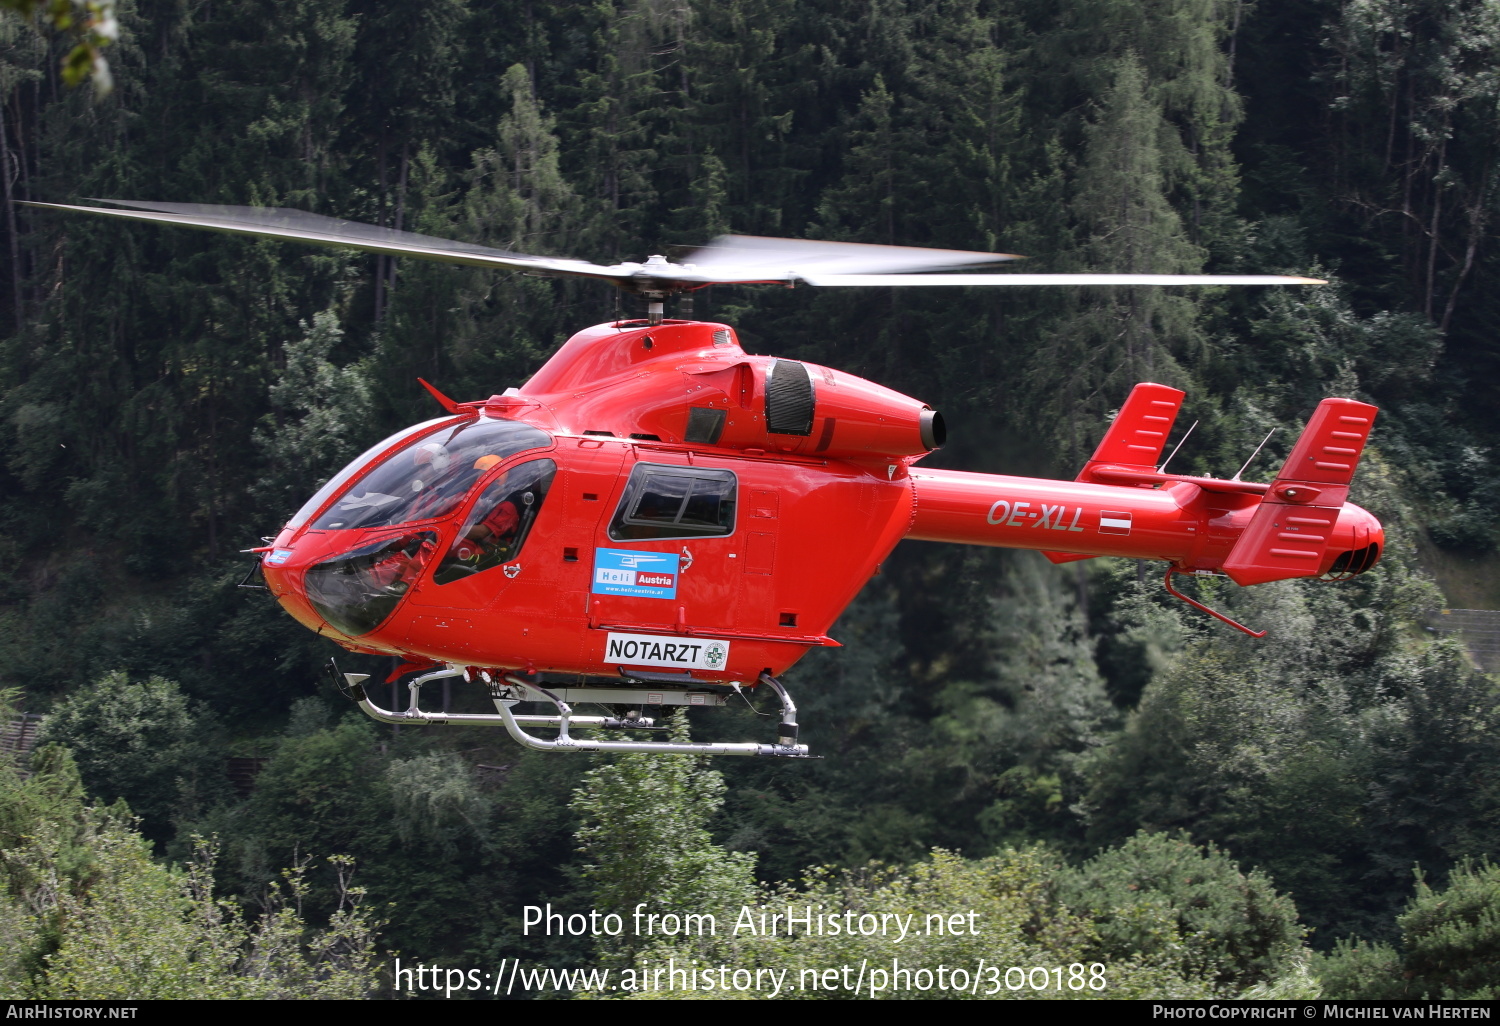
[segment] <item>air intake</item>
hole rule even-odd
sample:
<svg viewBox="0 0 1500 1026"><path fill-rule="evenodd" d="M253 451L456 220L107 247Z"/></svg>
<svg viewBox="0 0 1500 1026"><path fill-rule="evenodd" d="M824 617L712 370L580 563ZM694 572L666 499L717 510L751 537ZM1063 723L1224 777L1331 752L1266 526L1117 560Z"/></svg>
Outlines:
<svg viewBox="0 0 1500 1026"><path fill-rule="evenodd" d="M815 400L812 381L805 366L799 362L777 359L767 372L765 409L767 429L769 433L808 436L812 430Z"/></svg>

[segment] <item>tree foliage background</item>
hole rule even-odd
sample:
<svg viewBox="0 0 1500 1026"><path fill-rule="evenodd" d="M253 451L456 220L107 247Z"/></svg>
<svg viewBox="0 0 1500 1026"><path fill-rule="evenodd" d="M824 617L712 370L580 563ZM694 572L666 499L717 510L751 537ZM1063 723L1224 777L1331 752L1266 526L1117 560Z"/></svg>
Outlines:
<svg viewBox="0 0 1500 1026"><path fill-rule="evenodd" d="M1496 987L1488 962L1435 952L1474 943L1497 900L1490 857L1500 849L1500 702L1494 681L1424 627L1434 608L1495 603L1500 274L1500 11L1491 0L1313 0L1293 5L1221 0L595 0L591 3L311 0L202 5L120 2L109 96L66 88L57 63L68 46L0 19L0 182L5 200L104 197L282 205L511 249L613 262L733 232L1023 252L1044 270L1319 274L1328 288L827 294L722 288L698 296L696 316L734 321L751 349L841 366L943 408L954 440L933 464L1070 477L1137 379L1185 387L1198 428L1177 469L1227 476L1274 426L1259 472L1277 464L1320 397L1346 394L1383 408L1354 496L1388 524L1390 548L1380 568L1339 589L1306 582L1201 592L1272 635L1256 643L1165 602L1135 564L1047 565L1022 554L904 544L840 622L844 650L812 653L792 674L821 763L723 766L724 786L650 774L692 828L692 858L722 846L727 876L792 888L807 866L916 865L933 847L964 853L859 886L890 896L996 880L1022 951L1045 919L1072 938L1049 950L1113 952L1170 992L1300 986L1294 963L1351 992L1415 979L1432 994ZM607 288L52 214L6 202L0 254L0 679L48 721L92 801L127 801L159 857L191 860L193 834L220 836L217 883L249 906L305 855L352 854L372 897L391 909L383 945L433 960L588 956L576 940L521 936L522 903L583 901L609 877L577 850L641 767L530 757L469 734L396 736L335 712L315 683L326 645L237 584L249 549L345 461L385 434L430 414L417 374L466 399L521 383L569 333L620 309ZM1127 865L1172 864L1167 838L1220 862L1223 922L1204 935L1175 891L1133 913L1120 888ZM330 866L301 878L309 915L336 914L340 884ZM226 755L267 759L253 795L233 792L217 768ZM1451 872L1473 921L1432 912ZM1211 939L1171 962L1173 932Z"/></svg>

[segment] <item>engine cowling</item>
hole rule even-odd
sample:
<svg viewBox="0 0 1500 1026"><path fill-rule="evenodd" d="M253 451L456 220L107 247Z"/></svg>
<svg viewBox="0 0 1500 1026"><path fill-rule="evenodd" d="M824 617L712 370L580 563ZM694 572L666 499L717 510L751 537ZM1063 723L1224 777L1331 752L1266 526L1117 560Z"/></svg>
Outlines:
<svg viewBox="0 0 1500 1026"><path fill-rule="evenodd" d="M744 354L729 326L696 322L669 322L659 325L602 325L577 334L515 397L496 397L485 410L505 417L504 404L546 406L557 419L556 429L672 443L700 444L856 460L907 458L924 454L944 444L946 431L940 414L915 399L852 375L801 361Z"/></svg>
<svg viewBox="0 0 1500 1026"><path fill-rule="evenodd" d="M765 395L767 436L771 443L785 449L789 439L799 439L790 449L801 454L848 458L917 456L942 446L947 433L940 414L919 401L874 383L828 368L786 360L774 360L766 372L767 380Z"/></svg>

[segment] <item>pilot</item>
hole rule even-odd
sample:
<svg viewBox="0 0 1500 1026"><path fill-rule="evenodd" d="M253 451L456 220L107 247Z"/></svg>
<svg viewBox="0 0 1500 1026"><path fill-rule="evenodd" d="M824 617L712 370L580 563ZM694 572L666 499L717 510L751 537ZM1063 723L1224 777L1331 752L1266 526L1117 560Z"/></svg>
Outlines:
<svg viewBox="0 0 1500 1026"><path fill-rule="evenodd" d="M413 462L418 467L431 467L432 475L435 479L441 476L451 464L452 456L442 443L433 441L417 447L413 454Z"/></svg>
<svg viewBox="0 0 1500 1026"><path fill-rule="evenodd" d="M461 490L457 495L453 486L460 483L450 472L454 458L447 448L434 440L417 447L412 454L415 472L409 485L414 495L403 512L402 520L407 522L441 516L449 512L461 496Z"/></svg>
<svg viewBox="0 0 1500 1026"><path fill-rule="evenodd" d="M368 572L370 580L389 594L404 594L428 560L435 547L429 535L415 534L400 539L378 552Z"/></svg>
<svg viewBox="0 0 1500 1026"><path fill-rule="evenodd" d="M535 501L534 493L528 490L518 497L513 495L499 503L466 534L468 539L488 549L497 549L508 553L517 538L521 525L521 513L516 504L518 500L524 507L530 507Z"/></svg>
<svg viewBox="0 0 1500 1026"><path fill-rule="evenodd" d="M519 496L512 494L497 504L465 533L454 546L453 553L458 559L467 562L476 562L485 552L503 558L509 555L522 526L521 510L517 505L518 501L522 508L531 506L535 501L535 495L529 489ZM485 455L476 460L473 467L481 473L489 470L501 462L501 456Z"/></svg>

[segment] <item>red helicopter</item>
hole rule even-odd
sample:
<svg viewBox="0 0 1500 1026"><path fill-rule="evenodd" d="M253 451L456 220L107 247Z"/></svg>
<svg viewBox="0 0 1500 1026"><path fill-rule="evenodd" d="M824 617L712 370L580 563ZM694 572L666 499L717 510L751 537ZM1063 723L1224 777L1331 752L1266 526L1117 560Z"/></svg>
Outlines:
<svg viewBox="0 0 1500 1026"><path fill-rule="evenodd" d="M946 440L942 416L919 401L836 369L743 352L730 325L664 318L666 298L712 284L763 283L812 286L1318 284L1316 280L1278 276L934 274L1014 258L1000 254L728 236L673 264L662 257L613 266L511 253L282 209L110 201L120 208L32 205L541 274L600 278L647 300L648 317L596 325L571 337L524 386L474 402L457 403L422 381L446 412L378 443L327 482L258 553L266 585L292 617L351 651L400 658L391 682L411 673L409 708L393 712L375 704L361 674L334 674L335 684L377 720L397 724L499 725L531 749L805 757L793 702L778 678L812 647L838 645L826 632L902 538L1041 550L1056 563L1108 555L1165 561L1170 593L1249 634L1263 637L1173 589L1174 574L1225 575L1242 586L1298 577L1346 578L1375 566L1385 539L1378 519L1345 499L1377 408L1349 399L1325 398L1270 484L1166 473L1161 457L1185 393L1157 383L1138 383L1075 482L921 468L917 463ZM662 705L717 706L762 685L779 697L782 714L775 744L608 740L574 737L570 728L661 729L641 711ZM496 714L429 713L419 706L422 685L457 676L488 688ZM553 711L529 716L514 710L520 702L547 702ZM575 715L580 704L603 705L608 715ZM550 739L527 732L538 725L557 730Z"/></svg>

